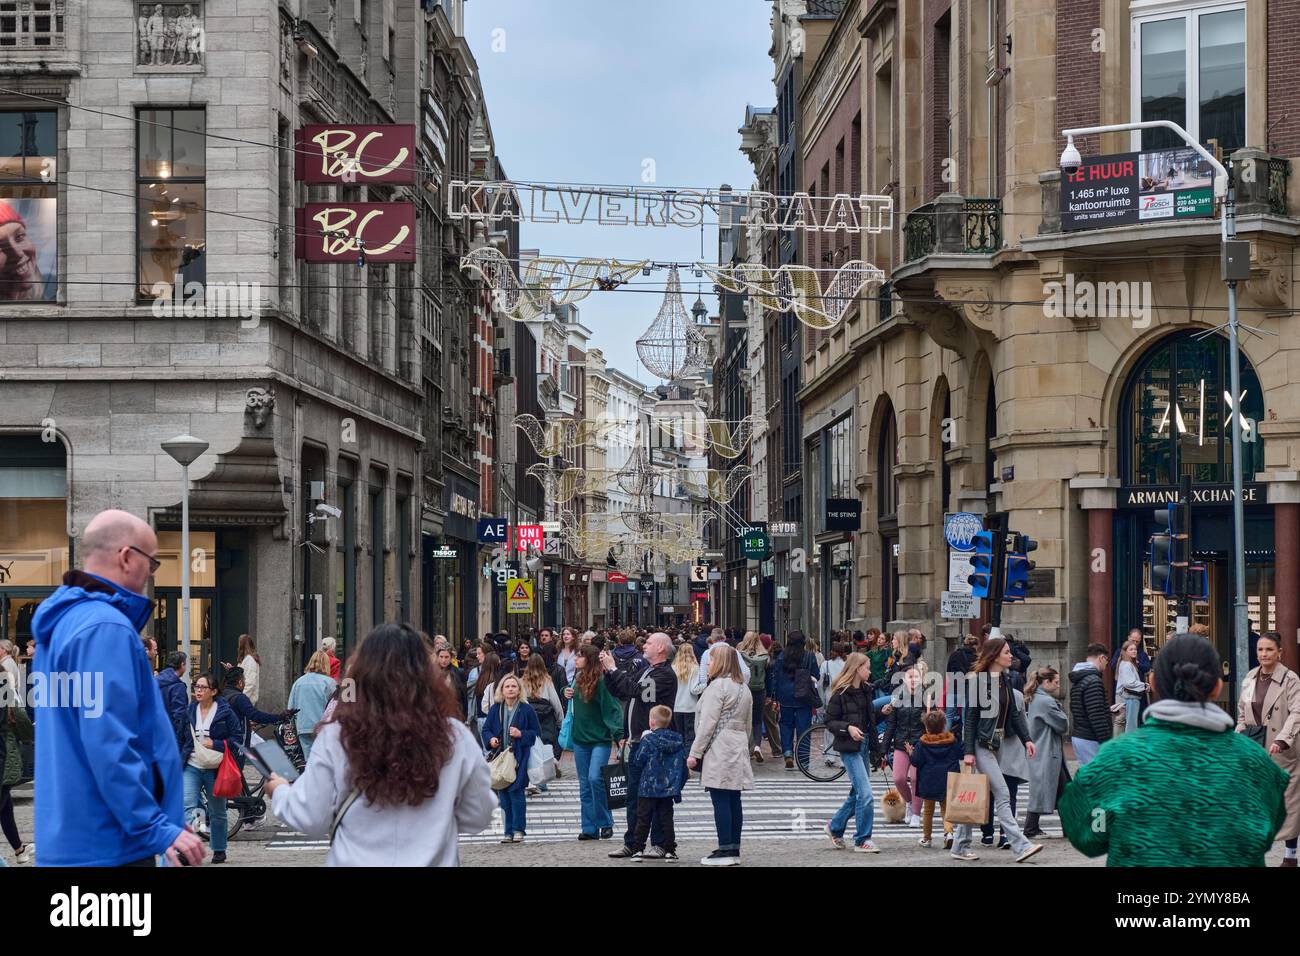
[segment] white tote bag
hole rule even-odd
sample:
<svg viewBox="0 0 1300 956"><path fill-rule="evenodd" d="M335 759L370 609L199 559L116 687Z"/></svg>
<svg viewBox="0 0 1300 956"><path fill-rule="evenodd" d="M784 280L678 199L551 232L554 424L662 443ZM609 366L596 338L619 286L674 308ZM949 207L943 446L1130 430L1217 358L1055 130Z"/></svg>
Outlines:
<svg viewBox="0 0 1300 956"><path fill-rule="evenodd" d="M539 737L531 748L528 763L528 773L529 783L533 786L540 786L548 783L556 777L556 763L551 745L543 743Z"/></svg>

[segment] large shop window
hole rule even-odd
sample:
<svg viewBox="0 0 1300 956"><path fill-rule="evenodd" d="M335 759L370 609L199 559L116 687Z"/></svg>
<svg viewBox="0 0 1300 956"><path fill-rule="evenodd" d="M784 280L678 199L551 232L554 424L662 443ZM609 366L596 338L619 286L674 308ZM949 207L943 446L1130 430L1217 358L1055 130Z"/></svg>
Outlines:
<svg viewBox="0 0 1300 956"><path fill-rule="evenodd" d="M851 431L851 416L840 419L829 427L824 445L826 453L827 498L855 498L853 455Z"/></svg>
<svg viewBox="0 0 1300 956"><path fill-rule="evenodd" d="M21 658L26 656L28 643L32 640L31 621L41 601L60 584L64 573L69 569L69 539L67 528L65 450L60 442L42 442L39 436L0 436L0 639L13 642Z"/></svg>
<svg viewBox="0 0 1300 956"><path fill-rule="evenodd" d="M205 250L206 246L206 119L204 110L140 109L137 116L137 226L138 298L146 300L169 296L173 283L188 287L190 283L204 284L206 280Z"/></svg>
<svg viewBox="0 0 1300 956"><path fill-rule="evenodd" d="M1182 474L1189 474L1196 485L1228 483L1232 480L1232 419L1238 404L1230 394L1228 341L1219 335L1198 339L1188 335L1171 336L1148 353L1134 372L1125 394L1120 447L1128 457L1124 473L1127 482L1136 485L1176 485ZM1264 468L1263 442L1256 431L1263 412L1262 394L1257 374L1243 354L1240 373L1243 452L1243 477L1249 482Z"/></svg>
<svg viewBox="0 0 1300 956"><path fill-rule="evenodd" d="M56 302L58 297L57 111L0 112L0 302Z"/></svg>
<svg viewBox="0 0 1300 956"><path fill-rule="evenodd" d="M885 413L881 429L877 453L877 514L882 518L890 518L896 515L898 494L897 479L894 468L898 461L898 451L897 428L892 407L888 407Z"/></svg>
<svg viewBox="0 0 1300 956"><path fill-rule="evenodd" d="M1184 9L1135 16L1133 23L1133 112L1140 121L1168 119L1182 126L1203 145L1213 140L1225 154L1246 145L1246 4L1186 4ZM1184 145L1171 130L1146 130L1141 133L1142 150L1164 149Z"/></svg>

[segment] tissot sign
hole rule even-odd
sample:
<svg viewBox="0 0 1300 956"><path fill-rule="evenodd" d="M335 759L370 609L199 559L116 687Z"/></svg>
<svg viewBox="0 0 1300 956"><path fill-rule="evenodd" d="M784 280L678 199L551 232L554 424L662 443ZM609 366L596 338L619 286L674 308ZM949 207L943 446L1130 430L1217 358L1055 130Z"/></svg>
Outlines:
<svg viewBox="0 0 1300 956"><path fill-rule="evenodd" d="M1060 196L1061 228L1067 231L1102 228L1154 221L1213 216L1213 174L1202 157L1189 147L1091 157L1085 157L1077 170L1062 176Z"/></svg>
<svg viewBox="0 0 1300 956"><path fill-rule="evenodd" d="M411 125L322 125L306 125L298 131L295 147L295 179L313 185L340 184L374 184L415 185L415 127Z"/></svg>
<svg viewBox="0 0 1300 956"><path fill-rule="evenodd" d="M361 254L367 262L416 262L415 211L413 203L308 203L297 211L297 257L312 263L356 262Z"/></svg>
<svg viewBox="0 0 1300 956"><path fill-rule="evenodd" d="M1119 492L1119 503L1121 507L1141 508L1156 507L1179 502L1179 490L1177 486L1153 486L1120 487ZM1210 484L1192 487L1192 506L1231 506L1234 496L1233 487L1229 484ZM1261 504L1266 502L1263 486L1257 483L1245 483L1243 487L1242 500L1244 505Z"/></svg>

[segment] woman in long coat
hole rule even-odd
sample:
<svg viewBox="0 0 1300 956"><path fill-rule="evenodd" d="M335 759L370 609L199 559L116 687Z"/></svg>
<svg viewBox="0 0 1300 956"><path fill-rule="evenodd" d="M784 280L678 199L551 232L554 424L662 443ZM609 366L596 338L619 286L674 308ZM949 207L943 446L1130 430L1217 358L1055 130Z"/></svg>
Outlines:
<svg viewBox="0 0 1300 956"><path fill-rule="evenodd" d="M1028 704L1029 731L1036 748L1035 757L1028 759L1029 779L1029 797L1025 831L1027 836L1042 835L1039 824L1040 815L1055 812L1059 790L1069 779L1064 763L1063 750L1064 736L1068 729L1068 718L1056 697L1060 689L1060 674L1052 667L1040 667L1031 674L1025 693Z"/></svg>
<svg viewBox="0 0 1300 956"><path fill-rule="evenodd" d="M753 701L742 675L736 651L724 642L710 647L708 685L697 703L694 739L687 766L694 771L703 759L701 780L713 803L719 848L700 861L706 865L730 866L739 864L739 850L742 825L741 791L754 788L754 780L748 747Z"/></svg>
<svg viewBox="0 0 1300 956"><path fill-rule="evenodd" d="M1300 676L1280 663L1280 636L1275 632L1267 632L1259 637L1256 647L1260 665L1248 673L1238 707L1237 731L1242 734L1250 727L1262 725L1265 729L1263 743L1279 768L1291 774L1285 793L1286 819L1276 838L1286 840L1282 867L1297 867L1297 840L1300 836L1300 756L1297 752L1300 734Z"/></svg>

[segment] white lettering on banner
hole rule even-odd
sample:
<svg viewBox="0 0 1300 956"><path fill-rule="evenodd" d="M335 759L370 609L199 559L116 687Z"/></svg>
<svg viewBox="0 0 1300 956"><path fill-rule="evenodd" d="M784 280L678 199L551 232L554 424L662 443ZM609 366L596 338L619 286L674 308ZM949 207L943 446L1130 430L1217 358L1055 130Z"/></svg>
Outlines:
<svg viewBox="0 0 1300 956"><path fill-rule="evenodd" d="M1128 492L1126 502L1130 505L1152 505L1175 504L1179 502L1179 489L1154 489L1149 491L1133 490ZM1232 488L1192 488L1192 504L1230 504L1234 500L1235 494ZM1244 487L1242 498L1243 503L1258 503L1257 487Z"/></svg>
<svg viewBox="0 0 1300 956"><path fill-rule="evenodd" d="M361 220L355 231L348 231L359 215L355 209L331 207L322 210L312 218L320 225L323 236L322 247L326 254L334 256L359 249L364 242L364 233L369 223L376 217L383 215L383 210L370 210ZM364 249L367 255L380 256L402 245L410 234L410 228L404 224L390 242L383 246Z"/></svg>
<svg viewBox="0 0 1300 956"><path fill-rule="evenodd" d="M753 225L769 231L880 233L893 229L893 201L891 196L840 193L833 196L813 196L803 191L786 197L758 191L748 193L659 188L574 186L556 187L500 181L492 182L454 180L447 185L448 217L495 224L504 219L551 223L579 224L593 221L602 225L696 228L704 219L704 208L738 203L749 210L744 218ZM519 194L530 193L526 210Z"/></svg>
<svg viewBox="0 0 1300 956"><path fill-rule="evenodd" d="M351 172L372 178L385 176L402 166L410 155L408 149L403 147L388 165L380 169L367 171L363 164L363 155L370 142L385 135L380 131L371 131L360 143L353 154L347 151L357 139L357 132L347 129L329 129L318 134L311 140L320 147L322 155L322 173L332 178Z"/></svg>

